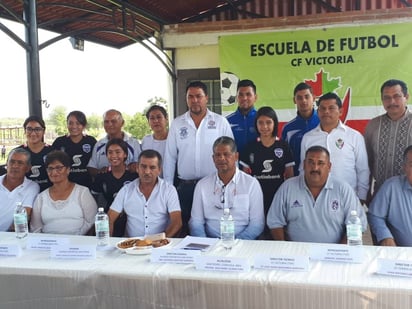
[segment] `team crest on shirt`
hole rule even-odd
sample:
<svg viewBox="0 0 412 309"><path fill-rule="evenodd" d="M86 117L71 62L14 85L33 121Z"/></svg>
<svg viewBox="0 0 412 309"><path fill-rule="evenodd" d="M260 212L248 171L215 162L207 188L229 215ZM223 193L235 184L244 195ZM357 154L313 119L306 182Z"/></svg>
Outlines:
<svg viewBox="0 0 412 309"><path fill-rule="evenodd" d="M186 127L181 127L179 133L180 139L186 139L188 136L188 128Z"/></svg>
<svg viewBox="0 0 412 309"><path fill-rule="evenodd" d="M337 140L336 140L335 144L338 149L342 149L344 145L344 141L340 138Z"/></svg>
<svg viewBox="0 0 412 309"><path fill-rule="evenodd" d="M216 124L214 120L209 120L208 123L207 128L210 129L216 129Z"/></svg>
<svg viewBox="0 0 412 309"><path fill-rule="evenodd" d="M331 205L331 209L334 211L337 211L339 208L339 202L336 200L334 200Z"/></svg>
<svg viewBox="0 0 412 309"><path fill-rule="evenodd" d="M89 144L86 144L82 145L82 148L83 152L88 153L91 151L91 145Z"/></svg>
<svg viewBox="0 0 412 309"><path fill-rule="evenodd" d="M282 158L283 156L283 149L281 148L275 148L274 151L275 156L279 158Z"/></svg>

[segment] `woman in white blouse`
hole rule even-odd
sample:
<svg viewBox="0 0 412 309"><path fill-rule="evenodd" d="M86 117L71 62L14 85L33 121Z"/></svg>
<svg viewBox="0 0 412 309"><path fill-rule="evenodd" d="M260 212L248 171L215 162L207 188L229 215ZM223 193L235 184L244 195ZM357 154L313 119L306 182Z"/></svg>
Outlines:
<svg viewBox="0 0 412 309"><path fill-rule="evenodd" d="M30 226L32 232L38 232L60 234L86 235L94 224L94 218L97 212L97 205L88 188L71 182L68 178L71 166L71 159L65 152L57 150L49 153L46 158L45 163L47 173L50 180L53 185L38 195L33 206Z"/></svg>

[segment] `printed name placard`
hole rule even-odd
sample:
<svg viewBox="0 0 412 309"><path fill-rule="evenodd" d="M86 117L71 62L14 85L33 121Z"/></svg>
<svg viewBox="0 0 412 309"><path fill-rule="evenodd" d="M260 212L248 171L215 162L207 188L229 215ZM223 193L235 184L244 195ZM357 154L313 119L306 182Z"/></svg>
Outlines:
<svg viewBox="0 0 412 309"><path fill-rule="evenodd" d="M95 259L96 257L96 246L88 245L59 245L61 246L52 247L50 251L50 256L51 258L62 259Z"/></svg>
<svg viewBox="0 0 412 309"><path fill-rule="evenodd" d="M254 268L259 269L267 269L291 271L309 271L309 256L285 256L287 255L280 256L256 255L254 263Z"/></svg>
<svg viewBox="0 0 412 309"><path fill-rule="evenodd" d="M154 249L151 253L151 263L160 263L183 264L195 264L195 257L201 254L201 250L191 250L171 249Z"/></svg>
<svg viewBox="0 0 412 309"><path fill-rule="evenodd" d="M246 272L250 271L250 264L248 260L244 258L240 258L212 256L200 256L195 257L195 266L197 270L217 271L236 272Z"/></svg>
<svg viewBox="0 0 412 309"><path fill-rule="evenodd" d="M383 259L379 258L377 261L378 265L377 273L380 274L388 275L393 276L412 277L412 262L410 259L409 261L405 260L399 260Z"/></svg>
<svg viewBox="0 0 412 309"><path fill-rule="evenodd" d="M310 259L315 260L330 261L334 262L349 263L363 263L363 246L333 245L315 245L311 246L310 253Z"/></svg>
<svg viewBox="0 0 412 309"><path fill-rule="evenodd" d="M69 238L65 237L55 237L35 236L29 236L27 240L27 243L26 248L30 250L50 251L52 247L54 247L62 245L68 245L69 243Z"/></svg>
<svg viewBox="0 0 412 309"><path fill-rule="evenodd" d="M9 245L5 244L1 244L3 245L0 245L0 257L17 257L21 256L22 250L20 246L11 244Z"/></svg>

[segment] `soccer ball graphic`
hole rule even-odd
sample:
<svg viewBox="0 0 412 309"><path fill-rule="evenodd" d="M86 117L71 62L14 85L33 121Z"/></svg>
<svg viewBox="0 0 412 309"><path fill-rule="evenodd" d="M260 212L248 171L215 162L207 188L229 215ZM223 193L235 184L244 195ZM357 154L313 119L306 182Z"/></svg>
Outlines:
<svg viewBox="0 0 412 309"><path fill-rule="evenodd" d="M226 106L234 104L236 102L237 86L239 79L234 73L228 72L222 72L220 78L221 76L221 102L223 106Z"/></svg>

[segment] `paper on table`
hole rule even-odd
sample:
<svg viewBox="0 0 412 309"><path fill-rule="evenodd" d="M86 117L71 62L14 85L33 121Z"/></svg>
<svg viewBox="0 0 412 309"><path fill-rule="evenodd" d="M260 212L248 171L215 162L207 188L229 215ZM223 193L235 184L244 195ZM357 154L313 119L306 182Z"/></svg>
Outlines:
<svg viewBox="0 0 412 309"><path fill-rule="evenodd" d="M197 250L206 251L210 250L219 240L218 238L195 237L191 236L186 236L180 243L175 246L175 249L193 250Z"/></svg>

